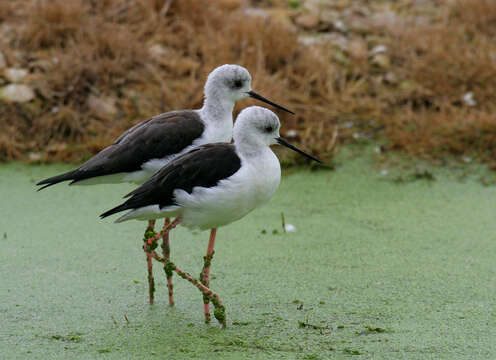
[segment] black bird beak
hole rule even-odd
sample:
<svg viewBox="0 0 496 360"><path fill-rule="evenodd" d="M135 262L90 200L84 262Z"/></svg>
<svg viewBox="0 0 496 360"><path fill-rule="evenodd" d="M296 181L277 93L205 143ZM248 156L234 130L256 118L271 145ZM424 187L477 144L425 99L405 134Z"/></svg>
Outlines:
<svg viewBox="0 0 496 360"><path fill-rule="evenodd" d="M293 112L286 108L273 102L262 96L253 91L250 91L246 93L253 98L261 101L271 105L281 110L283 110L294 115L294 112Z"/></svg>
<svg viewBox="0 0 496 360"><path fill-rule="evenodd" d="M292 145L282 138L280 137L279 137L275 139L278 143L279 144L284 146L306 157L319 163L323 163L320 160L308 154L303 151Z"/></svg>

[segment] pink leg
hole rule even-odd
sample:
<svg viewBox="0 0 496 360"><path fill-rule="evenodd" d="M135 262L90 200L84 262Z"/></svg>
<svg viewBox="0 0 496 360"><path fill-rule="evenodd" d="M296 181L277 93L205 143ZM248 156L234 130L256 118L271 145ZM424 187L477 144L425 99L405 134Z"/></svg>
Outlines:
<svg viewBox="0 0 496 360"><path fill-rule="evenodd" d="M171 270L176 272L179 276L185 279L191 283L201 291L204 295L208 297L213 304L215 309L214 314L215 317L219 322L224 329L226 325L226 321L225 308L222 304L219 295L207 287L187 273L178 268L176 265L169 260L165 258L160 257L154 250L152 254L155 259L160 262L163 262L165 266Z"/></svg>
<svg viewBox="0 0 496 360"><path fill-rule="evenodd" d="M144 235L144 243L143 248L146 254L148 272L149 294L149 303L153 305L154 299L154 293L155 289L152 266L153 268L152 259L152 253L151 253L154 249L154 242L155 231L154 233L155 220L150 220L147 228Z"/></svg>
<svg viewBox="0 0 496 360"><path fill-rule="evenodd" d="M152 257L158 261L163 263L166 271L175 271L178 275L191 283L201 291L204 296L208 297L209 301L211 301L214 306L214 315L224 329L226 325L226 321L225 308L222 303L218 294L217 294L199 281L194 278L189 274L180 269L166 257L160 257L153 248L150 253ZM167 232L175 228L181 221L181 217L178 217L160 232L151 239L152 242L156 241ZM211 235L211 239L209 243L209 249L206 254L211 253L210 260L213 255L213 248L215 237L215 229L212 229ZM206 273L209 274L209 268Z"/></svg>
<svg viewBox="0 0 496 360"><path fill-rule="evenodd" d="M162 249L163 257L169 261L170 257L169 231L172 230L169 228L170 224L170 218L166 217L164 224L162 239L163 237ZM164 265L164 271L166 272L168 289L169 303L170 307L174 307L172 278L173 272Z"/></svg>
<svg viewBox="0 0 496 360"><path fill-rule="evenodd" d="M204 265L201 273L200 274L200 282L208 288L210 279L209 276L211 262L213 258L214 252L214 246L216 234L216 228L212 228L211 231L206 256L204 256ZM204 295L203 298L204 303L204 307L205 323L210 323L210 309L209 305L210 299L209 297Z"/></svg>
<svg viewBox="0 0 496 360"><path fill-rule="evenodd" d="M179 215L173 222L169 223L167 227L166 228L165 223L161 231L155 234L154 235L151 240L151 241L155 242L159 240L159 239L163 237L164 233L173 229L182 221L182 219ZM157 247L155 245L155 247L153 250Z"/></svg>

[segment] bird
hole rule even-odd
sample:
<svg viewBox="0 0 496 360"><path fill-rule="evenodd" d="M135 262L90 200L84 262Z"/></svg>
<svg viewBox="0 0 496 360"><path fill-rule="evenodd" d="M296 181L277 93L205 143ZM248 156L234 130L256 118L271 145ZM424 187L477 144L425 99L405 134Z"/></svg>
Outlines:
<svg viewBox="0 0 496 360"><path fill-rule="evenodd" d="M171 111L154 116L135 125L118 137L115 142L101 151L77 168L68 172L39 181L40 190L64 181L70 181L70 184L84 185L128 182L141 184L174 158L200 145L215 142L230 142L232 137L233 120L232 115L235 102L248 97L256 99L293 114L290 110L269 100L252 90L251 85L251 76L248 70L238 65L226 64L216 68L208 75L204 88L204 100L202 109ZM154 281L152 269L152 260L149 249L157 246L156 241L147 247L146 243L154 234L155 221L148 222L144 237L144 249L147 261L150 305L154 303ZM169 239L166 235L163 239L162 249L165 255L170 253ZM168 275L169 305L173 306L172 278ZM169 219L165 219L164 227L169 226Z"/></svg>
<svg viewBox="0 0 496 360"><path fill-rule="evenodd" d="M164 264L166 271L174 271L197 287L203 293L205 322L210 323L210 314L209 301L213 303L215 317L224 328L226 323L225 309L218 294L210 289L209 276L217 229L240 219L256 208L268 202L275 193L280 184L281 172L279 160L269 147L274 144L283 145L317 162L321 161L290 144L279 135L280 121L276 114L264 107L252 106L241 111L236 120L233 130L233 143L221 142L202 145L172 160L143 184L125 196L126 201L100 215L102 219L114 214L127 211L115 221L118 223L132 219L145 220L176 217L163 231L167 233L178 225L182 225L192 229L206 230L210 229L210 237L202 271L199 280L177 267L169 258L157 254L154 250L150 251L153 257Z"/></svg>

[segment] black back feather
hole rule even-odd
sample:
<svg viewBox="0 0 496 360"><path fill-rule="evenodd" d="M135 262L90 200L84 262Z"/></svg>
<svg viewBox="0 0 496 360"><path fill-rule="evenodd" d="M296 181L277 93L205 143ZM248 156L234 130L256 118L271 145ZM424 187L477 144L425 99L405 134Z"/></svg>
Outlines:
<svg viewBox="0 0 496 360"><path fill-rule="evenodd" d="M111 145L101 151L75 170L40 181L36 185L46 185L39 190L63 181L72 180L72 183L95 177L125 172L131 172L140 170L142 165L150 160L164 157L178 153L192 144L194 140L203 134L205 126L198 114L190 110L168 112L151 118L136 125L125 132Z"/></svg>
<svg viewBox="0 0 496 360"><path fill-rule="evenodd" d="M216 143L201 146L190 151L178 157L169 163L156 173L147 181L142 185L130 193L125 196L130 198L122 204L102 214L101 217L103 218L121 211L138 208L150 205L158 205L162 208L171 205L175 205L173 194L174 190L181 189L191 194L194 187L214 187L221 180L230 177L240 169L241 165L241 161L236 153L234 145L226 143Z"/></svg>

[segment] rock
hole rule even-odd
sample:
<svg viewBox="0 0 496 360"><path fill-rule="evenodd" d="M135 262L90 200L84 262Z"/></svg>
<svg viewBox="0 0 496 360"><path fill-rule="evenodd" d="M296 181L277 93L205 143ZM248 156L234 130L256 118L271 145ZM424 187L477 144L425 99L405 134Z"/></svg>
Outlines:
<svg viewBox="0 0 496 360"><path fill-rule="evenodd" d="M395 25L400 23L399 17L398 16L395 12L388 10L387 11L374 13L371 17L371 22L374 27L381 28L390 28Z"/></svg>
<svg viewBox="0 0 496 360"><path fill-rule="evenodd" d="M148 49L148 51L151 57L158 60L159 59L160 59L168 54L169 54L169 49L160 44L153 44L155 45L151 45Z"/></svg>
<svg viewBox="0 0 496 360"><path fill-rule="evenodd" d="M320 40L317 36L300 35L297 40L300 43L307 46L313 46L311 45L321 44Z"/></svg>
<svg viewBox="0 0 496 360"><path fill-rule="evenodd" d="M10 84L1 88L0 89L0 100L7 102L16 102L21 103L28 102L34 99L35 95L33 90L27 85L21 84Z"/></svg>
<svg viewBox="0 0 496 360"><path fill-rule="evenodd" d="M472 92L468 92L462 96L462 100L464 101L466 105L471 106L476 106L477 104L476 100L474 98L474 93Z"/></svg>
<svg viewBox="0 0 496 360"><path fill-rule="evenodd" d="M323 6L323 2L320 0L306 0L303 2L303 6L305 10L305 13L316 14L320 14L322 10Z"/></svg>
<svg viewBox="0 0 496 360"><path fill-rule="evenodd" d="M385 69L389 69L391 66L391 62L390 57L383 53L380 53L373 56L371 61L372 63L380 68Z"/></svg>
<svg viewBox="0 0 496 360"><path fill-rule="evenodd" d="M385 82L392 85L396 85L398 81L397 77L393 72L389 71L390 72L387 72L384 78Z"/></svg>
<svg viewBox="0 0 496 360"><path fill-rule="evenodd" d="M352 5L350 0L334 0L332 3L332 7L336 9L341 11L348 8Z"/></svg>
<svg viewBox="0 0 496 360"><path fill-rule="evenodd" d="M360 34L365 35L369 34L371 30L370 28L371 28L369 21L365 18L357 15L349 17L351 18L347 20L349 31Z"/></svg>
<svg viewBox="0 0 496 360"><path fill-rule="evenodd" d="M301 35L298 37L298 41L303 44L311 46L312 45L324 45L329 44L345 52L348 48L348 40L343 36L339 34L335 33L331 33L321 34L319 33L315 34L308 35Z"/></svg>
<svg viewBox="0 0 496 360"><path fill-rule="evenodd" d="M6 68L3 73L4 77L10 82L15 83L19 82L27 76L29 72L25 69L17 68Z"/></svg>
<svg viewBox="0 0 496 360"><path fill-rule="evenodd" d="M1 51L0 54L0 70L6 68L7 66L7 64L5 56Z"/></svg>
<svg viewBox="0 0 496 360"><path fill-rule="evenodd" d="M331 23L336 30L341 32L344 33L348 32L348 29L344 22L341 20L339 19Z"/></svg>
<svg viewBox="0 0 496 360"><path fill-rule="evenodd" d="M378 54L379 53L383 53L387 52L388 49L387 46L383 45L377 45L373 47L370 53L372 55Z"/></svg>
<svg viewBox="0 0 496 360"><path fill-rule="evenodd" d="M243 10L244 15L245 15L249 17L258 17L262 19L268 19L270 16L268 12L264 9L260 8L247 8Z"/></svg>
<svg viewBox="0 0 496 360"><path fill-rule="evenodd" d="M320 11L319 16L320 21L321 21L326 24L333 24L337 21L341 21L340 18L340 13L334 10L328 10L324 11Z"/></svg>
<svg viewBox="0 0 496 360"><path fill-rule="evenodd" d="M37 153L33 152L32 152L28 154L29 161L34 162L40 161L41 159L41 154L36 152Z"/></svg>
<svg viewBox="0 0 496 360"><path fill-rule="evenodd" d="M352 58L360 60L361 59L367 59L368 55L368 51L367 44L363 39L359 38L354 38L349 41L348 50L349 53Z"/></svg>
<svg viewBox="0 0 496 360"><path fill-rule="evenodd" d="M319 24L319 18L316 16L312 14L300 14L295 20L296 25L297 25L307 30L311 30L316 28Z"/></svg>
<svg viewBox="0 0 496 360"><path fill-rule="evenodd" d="M117 114L118 110L115 103L114 99L107 97L98 97L91 94L88 99L88 105L93 114L97 117L104 120L113 118Z"/></svg>
<svg viewBox="0 0 496 360"><path fill-rule="evenodd" d="M326 40L329 43L343 51L347 50L349 45L348 42L349 42L347 38L345 36L338 33L332 33L328 34L322 35L322 38Z"/></svg>

